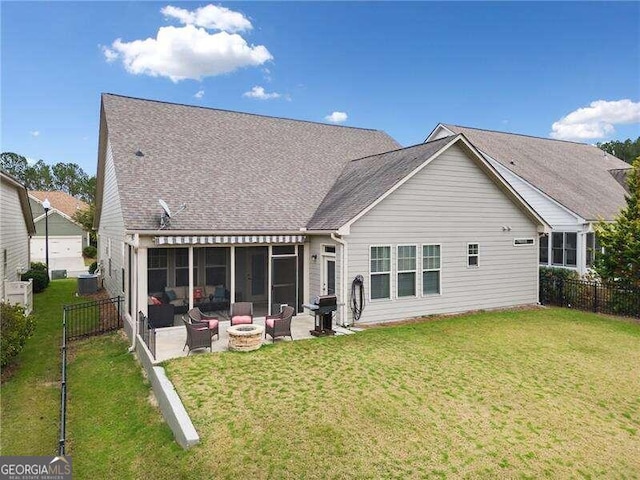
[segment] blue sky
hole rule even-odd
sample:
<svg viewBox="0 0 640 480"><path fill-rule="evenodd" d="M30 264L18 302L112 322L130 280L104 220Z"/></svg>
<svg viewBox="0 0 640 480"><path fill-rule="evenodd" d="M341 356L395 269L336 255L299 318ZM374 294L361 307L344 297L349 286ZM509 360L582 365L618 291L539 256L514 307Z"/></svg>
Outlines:
<svg viewBox="0 0 640 480"><path fill-rule="evenodd" d="M405 146L422 142L438 122L588 142L640 136L640 3L527 3L519 2L381 3L243 3L141 2L1 2L1 149L48 162L76 162L90 175L96 168L100 92L107 92L166 101L384 130Z"/></svg>

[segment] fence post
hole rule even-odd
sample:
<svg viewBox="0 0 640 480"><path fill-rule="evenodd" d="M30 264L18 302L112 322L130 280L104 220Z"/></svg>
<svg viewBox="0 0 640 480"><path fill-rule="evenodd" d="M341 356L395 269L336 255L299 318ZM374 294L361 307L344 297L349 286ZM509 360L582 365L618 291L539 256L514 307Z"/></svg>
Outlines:
<svg viewBox="0 0 640 480"><path fill-rule="evenodd" d="M594 297L593 306L593 312L596 313L597 313L598 309L598 287L597 283L594 283L593 288Z"/></svg>

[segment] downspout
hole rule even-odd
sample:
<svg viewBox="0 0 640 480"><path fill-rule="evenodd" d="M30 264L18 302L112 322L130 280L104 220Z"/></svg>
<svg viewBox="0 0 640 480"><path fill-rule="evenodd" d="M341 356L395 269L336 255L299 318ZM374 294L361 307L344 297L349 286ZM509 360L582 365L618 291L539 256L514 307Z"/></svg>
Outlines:
<svg viewBox="0 0 640 480"><path fill-rule="evenodd" d="M333 231L331 234L331 239L341 245L341 286L342 294L341 315L342 326L347 327L349 326L347 314L347 308L346 308L348 300L347 283L347 260L348 256L347 251L347 243L343 240L337 237Z"/></svg>
<svg viewBox="0 0 640 480"><path fill-rule="evenodd" d="M134 272L129 272L129 276L133 275L133 282L128 282L133 285L133 287L135 294L129 293L132 299L135 308L131 309L134 313L132 320L133 324L133 328L132 343L128 350L128 353L133 353L136 348L136 343L138 332L137 318L138 304L137 306L138 298L138 259L137 259L139 243L139 234L135 233L133 236L132 244L135 255L135 261L130 262L133 268Z"/></svg>

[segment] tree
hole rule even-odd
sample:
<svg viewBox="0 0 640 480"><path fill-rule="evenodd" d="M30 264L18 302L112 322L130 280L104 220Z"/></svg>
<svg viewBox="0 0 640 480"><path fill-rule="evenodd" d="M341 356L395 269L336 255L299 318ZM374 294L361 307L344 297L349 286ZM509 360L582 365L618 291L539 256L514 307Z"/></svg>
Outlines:
<svg viewBox="0 0 640 480"><path fill-rule="evenodd" d="M97 243L97 239L95 231L93 229L93 225L95 213L95 204L91 203L88 208L75 212L73 219L78 223L82 225L84 229L90 233L90 244L96 247Z"/></svg>
<svg viewBox="0 0 640 480"><path fill-rule="evenodd" d="M50 167L43 160L39 160L35 164L27 168L22 179L27 189L43 191L53 190L53 176Z"/></svg>
<svg viewBox="0 0 640 480"><path fill-rule="evenodd" d="M640 136L634 141L628 139L624 141L619 141L615 140L603 143L596 143L597 147L608 153L617 157L631 164L636 157L640 156Z"/></svg>
<svg viewBox="0 0 640 480"><path fill-rule="evenodd" d="M4 152L0 154L0 169L6 172L20 180L22 180L25 172L28 167L28 162L25 157L15 153L11 152Z"/></svg>
<svg viewBox="0 0 640 480"><path fill-rule="evenodd" d="M626 197L626 206L616 218L614 222L608 223L601 220L595 227L595 231L605 252L597 257L594 269L604 281L618 283L624 286L640 287L640 155L633 162L631 171L627 177L630 192Z"/></svg>

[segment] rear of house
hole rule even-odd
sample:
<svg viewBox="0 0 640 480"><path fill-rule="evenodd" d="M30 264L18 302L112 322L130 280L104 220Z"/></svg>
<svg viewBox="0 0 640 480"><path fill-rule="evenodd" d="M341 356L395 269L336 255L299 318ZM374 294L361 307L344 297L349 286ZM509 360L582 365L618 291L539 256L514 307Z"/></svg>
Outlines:
<svg viewBox="0 0 640 480"><path fill-rule="evenodd" d="M256 317L275 312L284 304L292 305L298 314L305 312L303 304L319 294L336 294L339 307L335 319L339 325L395 320L424 315L529 304L537 302L537 238L547 225L503 179L482 155L461 135L403 149L384 132L179 105L104 94L102 102L96 212L101 270L105 288L113 295L124 295L127 332L132 333L137 312L149 313L152 308L170 311L169 320L195 306L213 312L240 301L252 302ZM350 296L355 277L363 279L365 308L361 317L355 319ZM159 205L161 198L170 208Z"/></svg>

